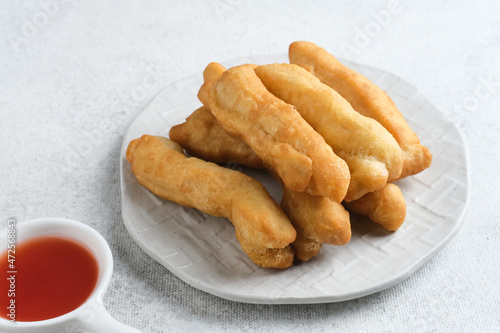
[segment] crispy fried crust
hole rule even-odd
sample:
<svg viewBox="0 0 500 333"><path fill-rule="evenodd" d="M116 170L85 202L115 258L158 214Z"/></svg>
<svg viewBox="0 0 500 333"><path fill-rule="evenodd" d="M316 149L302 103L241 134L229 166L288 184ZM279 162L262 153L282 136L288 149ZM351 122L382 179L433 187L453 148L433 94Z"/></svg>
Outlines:
<svg viewBox="0 0 500 333"><path fill-rule="evenodd" d="M394 103L386 93L364 76L344 66L332 55L325 50L312 43L300 41L292 43L289 48L290 63L299 65L314 74L320 81L333 88L351 104L355 110L365 116L375 119L391 133L402 148L404 160L402 172L398 179L418 173L430 166L432 159L430 151L424 146L420 145L418 136L410 127Z"/></svg>
<svg viewBox="0 0 500 333"><path fill-rule="evenodd" d="M228 218L235 227L235 232L242 248L255 264L265 267L285 268L291 266L293 262L294 252L289 244L295 240L296 232L292 225L278 205L274 202L265 189L259 182L239 172L221 167L213 163L203 161L197 158L187 158L178 144L163 137L145 135L132 141L127 148L126 156L139 183L155 194L167 200L173 201L187 207L193 207L213 216L220 216Z"/></svg>
<svg viewBox="0 0 500 333"><path fill-rule="evenodd" d="M299 259L305 261L317 255L323 243L338 245L346 244L350 240L351 232L349 214L340 203L332 201L325 197L315 196L290 190L283 186L283 197L280 205L289 218L297 232L297 238L292 244ZM216 157L219 163L233 161L246 166L256 166L255 160L260 160L244 142L234 138L222 130L214 116L207 110L198 109L186 119L185 123L178 125L176 132L182 132L182 138L195 136L200 139L194 140L183 140L179 142L189 151L196 151L195 155L206 160L213 161L212 157ZM246 151L250 149L249 155L240 153ZM200 144L201 148L195 147ZM252 165L247 163L251 161Z"/></svg>
<svg viewBox="0 0 500 333"><path fill-rule="evenodd" d="M334 153L329 145L325 141L300 115L293 107L269 93L254 72L254 65L245 65L234 67L224 71L222 65L211 63L204 71L205 82L199 92L198 97L203 104L210 109L224 131L247 144L273 173L277 174L287 187L296 191L325 196L337 202L343 199L346 193L350 178L349 170L345 162Z"/></svg>
<svg viewBox="0 0 500 333"><path fill-rule="evenodd" d="M286 64L271 64L256 67L255 72L269 91L282 100L295 106L297 110L308 123L320 134L339 156L348 163L351 174L351 182L345 200L350 201L355 200L367 193L375 191L383 187L391 179L400 177L403 162L401 149L391 134L375 120L363 116L356 112L347 101L330 87L322 83L313 75L304 69L296 65Z"/></svg>
<svg viewBox="0 0 500 333"><path fill-rule="evenodd" d="M236 162L240 164L254 168L263 169L264 167L262 161L253 151L250 147L241 141L226 134L220 126L208 108L203 106L196 110L187 118L185 123L179 124L172 127L169 133L170 139L181 145L190 155L200 157L205 160L218 163Z"/></svg>
<svg viewBox="0 0 500 333"><path fill-rule="evenodd" d="M359 214L366 215L373 221L381 225L388 230L395 231L401 226L405 219L406 213L406 203L402 193L398 186L391 183L389 183L380 190L372 193L368 193L358 200L350 202L345 202L344 204L349 211Z"/></svg>
<svg viewBox="0 0 500 333"><path fill-rule="evenodd" d="M340 203L334 202L325 197L315 196L305 193L296 192L283 187L283 195L281 203L281 207L294 226L297 232L297 238L292 244L296 251L296 255L301 261L306 261L317 255L323 243L335 245L345 245L350 241L351 235L351 231L350 218L349 214Z"/></svg>
<svg viewBox="0 0 500 333"><path fill-rule="evenodd" d="M323 243L320 243L313 238L306 235L304 231L297 226L295 226L297 232L297 236L295 240L292 245L295 251L295 256L302 261L307 261L319 254L322 247Z"/></svg>

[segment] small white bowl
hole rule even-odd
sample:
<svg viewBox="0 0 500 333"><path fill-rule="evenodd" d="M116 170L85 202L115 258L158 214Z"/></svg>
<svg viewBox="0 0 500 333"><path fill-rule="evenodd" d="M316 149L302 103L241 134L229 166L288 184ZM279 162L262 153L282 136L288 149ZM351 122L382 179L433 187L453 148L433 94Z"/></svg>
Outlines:
<svg viewBox="0 0 500 333"><path fill-rule="evenodd" d="M19 222L15 224L16 246L27 240L43 236L57 236L74 240L84 245L90 250L97 261L99 272L97 284L89 298L78 308L70 312L55 318L40 321L26 322L16 321L12 323L8 319L0 318L0 332L34 332L41 333L46 332L55 333L59 332L70 333L81 331L86 331L108 333L131 333L139 331L115 320L106 310L103 304L103 297L111 279L113 268L113 260L111 251L105 239L96 231L84 223L62 218L42 218L23 222ZM8 238L6 229L0 233L0 249L7 249Z"/></svg>

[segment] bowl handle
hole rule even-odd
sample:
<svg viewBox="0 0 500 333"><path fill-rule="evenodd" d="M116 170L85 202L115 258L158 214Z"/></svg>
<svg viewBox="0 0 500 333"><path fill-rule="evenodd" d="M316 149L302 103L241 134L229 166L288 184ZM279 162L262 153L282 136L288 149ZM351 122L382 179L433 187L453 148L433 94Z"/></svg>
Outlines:
<svg viewBox="0 0 500 333"><path fill-rule="evenodd" d="M76 325L81 329L96 333L141 333L139 330L124 324L118 321L111 316L105 308L101 300L97 300L88 305L90 306L78 316ZM66 327L67 332L71 331Z"/></svg>

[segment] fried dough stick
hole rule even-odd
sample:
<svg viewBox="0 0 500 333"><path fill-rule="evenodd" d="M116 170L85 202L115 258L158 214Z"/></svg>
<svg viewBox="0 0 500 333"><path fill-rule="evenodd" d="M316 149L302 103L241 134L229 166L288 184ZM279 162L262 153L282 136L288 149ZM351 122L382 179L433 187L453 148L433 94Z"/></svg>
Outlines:
<svg viewBox="0 0 500 333"><path fill-rule="evenodd" d="M335 153L347 162L351 173L351 180L345 201L350 201L358 199L365 194L381 189L387 182L399 177L402 169L402 153L398 144L389 132L381 125L373 119L363 116L356 112L347 101L330 87L322 83L313 75L301 67L289 64L271 64L256 67L255 72L270 92L287 103L294 105L303 118L318 132L333 149Z"/></svg>
<svg viewBox="0 0 500 333"><path fill-rule="evenodd" d="M296 237L296 232L286 216L260 183L250 177L239 172L221 167L213 163L206 162L196 158L187 158L178 144L163 137L144 135L140 138L133 140L128 147L126 156L139 183L155 194L163 198L187 207L193 207L213 216L220 216L228 218L234 224L236 236L242 248L254 263L263 267L285 268L292 265L294 256L293 248L289 245Z"/></svg>
<svg viewBox="0 0 500 333"><path fill-rule="evenodd" d="M279 177L287 187L295 191L325 196L339 203L345 196L350 178L349 170L345 162L334 153L332 149L325 141L300 115L295 108L272 95L264 86L254 72L254 65L241 65L226 70L220 64L210 63L204 71L204 82L198 94L200 100L213 114L224 131L234 137L243 141L250 147L269 169Z"/></svg>
<svg viewBox="0 0 500 333"><path fill-rule="evenodd" d="M430 166L432 159L430 151L424 146L420 144L418 136L409 126L403 116L389 96L381 89L364 76L344 66L332 55L325 50L312 43L300 41L292 43L289 48L289 55L290 63L296 64L306 69L318 77L320 81L333 88L351 104L355 110L365 116L375 119L392 134L402 149L404 159L402 172L399 178L403 178L420 172Z"/></svg>
<svg viewBox="0 0 500 333"><path fill-rule="evenodd" d="M363 197L357 200L343 203L350 212L368 216L373 221L382 225L386 229L390 231L396 231L401 226L405 219L406 211L406 203L399 187L392 183L388 183L381 190L364 195Z"/></svg>

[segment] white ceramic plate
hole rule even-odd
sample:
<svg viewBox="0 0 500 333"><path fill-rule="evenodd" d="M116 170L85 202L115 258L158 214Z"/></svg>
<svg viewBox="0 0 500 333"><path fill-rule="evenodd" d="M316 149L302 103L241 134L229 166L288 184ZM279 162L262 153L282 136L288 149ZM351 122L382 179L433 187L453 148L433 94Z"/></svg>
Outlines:
<svg viewBox="0 0 500 333"><path fill-rule="evenodd" d="M130 141L144 134L168 136L171 126L184 122L185 118L201 105L196 96L202 81L201 73L175 82L160 92L149 105L133 122L124 137L121 155L121 175L123 219L129 233L145 252L181 279L194 287L224 298L242 302L279 304L337 302L371 294L399 283L416 270L454 236L461 224L468 197L468 176L466 151L463 139L458 129L451 123L415 88L393 75L382 70L342 60L344 64L362 73L388 92L422 141L431 151L434 157L432 167L418 175L398 182L407 200L407 215L405 223L397 232L391 233L363 218L353 216L351 221L353 232L351 242L344 246L324 245L319 255L306 263L298 263L286 270L265 269L254 265L240 248L230 222L225 219L212 217L193 209L185 208L157 197L138 184L125 157L126 147ZM288 61L285 55L245 57L224 63L228 67L245 63L263 64ZM262 181L276 200L280 200L281 189L272 179L262 172L231 165Z"/></svg>

